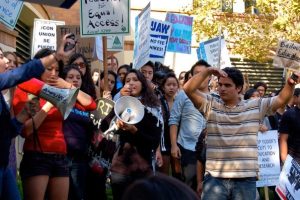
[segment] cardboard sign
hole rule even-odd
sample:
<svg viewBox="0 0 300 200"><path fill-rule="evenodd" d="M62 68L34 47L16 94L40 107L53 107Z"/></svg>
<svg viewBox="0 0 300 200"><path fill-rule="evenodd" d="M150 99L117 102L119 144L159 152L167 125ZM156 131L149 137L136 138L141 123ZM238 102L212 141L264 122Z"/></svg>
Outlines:
<svg viewBox="0 0 300 200"><path fill-rule="evenodd" d="M106 35L117 34L126 35L130 33L130 23L129 25L130 20L129 16L130 6L129 0L100 1L80 0L81 3L80 6L81 36L84 37L88 37L98 35Z"/></svg>
<svg viewBox="0 0 300 200"><path fill-rule="evenodd" d="M167 21L171 23L172 23L172 27L171 34L168 45L167 51L171 52L175 52L189 54L191 53L191 49L192 31L193 17L177 14L171 13L167 13L166 20Z"/></svg>
<svg viewBox="0 0 300 200"><path fill-rule="evenodd" d="M1 0L0 3L0 22L1 22L9 28L12 29L14 29L20 14L23 6L23 1L17 0Z"/></svg>
<svg viewBox="0 0 300 200"><path fill-rule="evenodd" d="M93 120L93 124L95 127L95 128L99 130L100 129L101 121L110 113L114 106L114 102L108 99L104 98L101 98L97 100L97 106L96 110L92 111L90 115L91 119Z"/></svg>
<svg viewBox="0 0 300 200"><path fill-rule="evenodd" d="M284 40L280 40L278 46L276 53L276 56L274 57L273 64L275 67L288 68L296 70L299 70L300 62L300 44L290 41Z"/></svg>
<svg viewBox="0 0 300 200"><path fill-rule="evenodd" d="M199 61L201 59L202 59L206 61L211 65L216 67L220 67L221 69L227 67L231 67L231 64L228 49L227 49L225 40L222 36L221 43L221 47L220 46L219 37L218 37L202 42L199 45L198 53L197 53ZM219 64L219 48L221 48L221 54L220 66L218 66Z"/></svg>
<svg viewBox="0 0 300 200"><path fill-rule="evenodd" d="M93 60L94 46L95 42L95 38L91 37L92 38L81 38L80 31L80 26L78 25L58 25L57 28L57 44L58 46L61 39L65 34L70 33L74 33L77 41L77 44L75 48L75 52L83 54L87 59L92 60Z"/></svg>
<svg viewBox="0 0 300 200"><path fill-rule="evenodd" d="M259 179L256 183L256 186L259 187L269 186L273 186L277 185L279 181L280 169L279 151L278 138L278 134L277 130L271 130L273 131L268 131L264 133L258 133L257 143L258 149L258 155L259 175Z"/></svg>
<svg viewBox="0 0 300 200"><path fill-rule="evenodd" d="M39 19L35 18L34 20L33 35L32 48L31 57L35 57L34 56L39 50L44 48L48 48L52 50L56 50L57 46L57 36L56 26L59 25L64 25L65 23L66 22L49 20Z"/></svg>
<svg viewBox="0 0 300 200"><path fill-rule="evenodd" d="M166 50L168 43L171 31L172 24L168 22L160 21L162 20L151 19L150 28L150 60L153 62L157 61L163 63L164 61Z"/></svg>
<svg viewBox="0 0 300 200"><path fill-rule="evenodd" d="M289 155L288 155L286 159L280 175L279 182L279 183L276 187L276 191L279 196L282 200L296 200L300 199L300 166L298 162Z"/></svg>
<svg viewBox="0 0 300 200"><path fill-rule="evenodd" d="M134 53L133 68L136 69L140 69L143 65L149 61L150 53L150 47L149 49L150 43L150 12L151 10L150 5L150 1L149 3L141 12L135 19L135 25L136 23L135 32L135 38Z"/></svg>

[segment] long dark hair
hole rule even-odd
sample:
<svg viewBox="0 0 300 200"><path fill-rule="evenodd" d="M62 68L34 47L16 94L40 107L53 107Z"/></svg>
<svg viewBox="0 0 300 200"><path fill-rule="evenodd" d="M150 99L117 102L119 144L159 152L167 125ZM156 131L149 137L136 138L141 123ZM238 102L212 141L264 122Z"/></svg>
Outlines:
<svg viewBox="0 0 300 200"><path fill-rule="evenodd" d="M117 86L116 88L117 84L117 74L111 70L108 70L108 76L109 74L113 76L114 76L115 80L115 84L111 92L112 97L114 97L114 96L117 92ZM102 71L100 75L100 82L103 78L104 80L104 71Z"/></svg>
<svg viewBox="0 0 300 200"><path fill-rule="evenodd" d="M76 59L81 58L82 58L85 64L86 68L86 72L83 76L82 79L82 83L81 90L86 93L90 95L93 99L96 99L96 91L95 86L92 79L91 70L89 63L84 55L79 53L76 53L72 55L69 60L68 65L72 64Z"/></svg>
<svg viewBox="0 0 300 200"><path fill-rule="evenodd" d="M77 66L73 64L65 66L60 76L65 80L69 71L73 69L79 72L81 77L82 78L83 78L83 74L82 73L78 67L79 66Z"/></svg>
<svg viewBox="0 0 300 200"><path fill-rule="evenodd" d="M129 70L125 77L124 81L124 85L125 85L126 79L128 75L128 74L132 73L136 74L136 75L138 79L141 83L142 84L141 97L141 101L145 106L152 107L156 107L160 106L160 103L157 97L154 93L152 89L150 88L149 84L146 79L141 72L135 69L130 69L132 70Z"/></svg>

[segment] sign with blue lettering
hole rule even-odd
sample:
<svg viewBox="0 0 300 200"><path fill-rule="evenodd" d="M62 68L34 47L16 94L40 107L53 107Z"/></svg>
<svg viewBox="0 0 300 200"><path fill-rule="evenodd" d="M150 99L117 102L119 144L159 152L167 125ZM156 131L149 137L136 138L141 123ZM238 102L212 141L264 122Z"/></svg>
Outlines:
<svg viewBox="0 0 300 200"><path fill-rule="evenodd" d="M169 39L171 31L172 24L168 22L160 21L162 20L151 19L150 30L150 60L153 62L157 61L163 63L165 57L166 49Z"/></svg>
<svg viewBox="0 0 300 200"><path fill-rule="evenodd" d="M149 49L150 43L150 36L149 38L150 32L150 12L151 10L150 5L150 1L149 3L141 12L136 18L135 25L136 23L135 32L135 40L134 51L133 68L136 69L140 69L143 65L149 61L150 51L150 47Z"/></svg>
<svg viewBox="0 0 300 200"><path fill-rule="evenodd" d="M56 26L59 25L65 25L65 22L61 21L57 21L40 19L35 18L34 21L33 34L32 49L31 56L33 57L37 51L44 48L48 48L52 50L56 50L57 44L57 39L56 34L57 36Z"/></svg>
<svg viewBox="0 0 300 200"><path fill-rule="evenodd" d="M166 20L167 21L171 23L172 23L172 27L171 34L168 45L167 50L167 51L171 52L175 52L189 54L191 53L191 49L192 31L193 17L177 14L171 13L167 13Z"/></svg>
<svg viewBox="0 0 300 200"><path fill-rule="evenodd" d="M130 20L129 16L130 4L129 0L118 0L102 1L80 0L81 4L80 5L80 19L81 37L89 37L97 35L109 35L113 34L124 35L128 35L130 32Z"/></svg>
<svg viewBox="0 0 300 200"><path fill-rule="evenodd" d="M226 43L223 36L221 39L221 47L220 46L219 36L215 38L211 39L204 42L202 42L199 44L199 48L197 50L198 60L202 59L206 61L211 65L213 66L222 68L227 67L231 67L231 64L228 50L226 46ZM220 67L219 65L219 56L221 56L220 63ZM221 48L221 50L220 52L219 50ZM221 55L219 55L220 53L221 52Z"/></svg>
<svg viewBox="0 0 300 200"><path fill-rule="evenodd" d="M0 22L1 22L5 25L11 29L14 29L20 14L23 5L23 1L17 0L1 0L0 3Z"/></svg>

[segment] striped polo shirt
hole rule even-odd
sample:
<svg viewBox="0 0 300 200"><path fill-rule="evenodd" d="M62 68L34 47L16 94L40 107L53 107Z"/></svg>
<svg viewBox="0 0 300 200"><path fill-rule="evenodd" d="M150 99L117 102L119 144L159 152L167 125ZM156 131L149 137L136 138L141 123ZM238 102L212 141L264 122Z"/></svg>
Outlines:
<svg viewBox="0 0 300 200"><path fill-rule="evenodd" d="M210 173L213 177L228 178L236 178L253 177L257 176L258 169L257 142L257 135L260 123L266 115L272 114L271 105L276 97L251 100L241 100L237 106L233 108L226 107L223 101L210 95L205 95L206 97L204 103L200 109L205 113L208 113L207 129L208 133L207 140L207 150L206 154L207 158L206 165L206 171Z"/></svg>

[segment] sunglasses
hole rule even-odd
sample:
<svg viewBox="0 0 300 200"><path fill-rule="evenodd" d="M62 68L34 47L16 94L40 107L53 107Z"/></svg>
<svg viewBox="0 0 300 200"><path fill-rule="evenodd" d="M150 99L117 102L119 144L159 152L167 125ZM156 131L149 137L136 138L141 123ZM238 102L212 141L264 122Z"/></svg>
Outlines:
<svg viewBox="0 0 300 200"><path fill-rule="evenodd" d="M81 69L86 68L86 67L85 63L81 62L82 63L72 63L75 65L79 68Z"/></svg>

